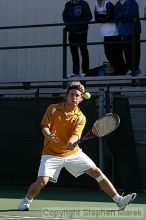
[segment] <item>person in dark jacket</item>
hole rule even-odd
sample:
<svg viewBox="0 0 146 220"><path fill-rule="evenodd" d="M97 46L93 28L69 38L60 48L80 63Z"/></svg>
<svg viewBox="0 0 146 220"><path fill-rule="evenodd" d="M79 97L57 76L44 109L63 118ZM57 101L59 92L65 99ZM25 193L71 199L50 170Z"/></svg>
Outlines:
<svg viewBox="0 0 146 220"><path fill-rule="evenodd" d="M66 3L62 14L63 20L66 24L66 31L69 32L68 38L69 42L69 44L77 44L75 45L70 45L70 49L72 57L73 65L73 74L70 76L80 76L80 63L79 48L81 53L82 59L82 75L88 74L89 70L89 55L87 47L87 40L88 26L88 22L90 22L92 18L92 14L89 5L86 1L82 0L71 0ZM75 24L77 23L82 23L80 24Z"/></svg>
<svg viewBox="0 0 146 220"><path fill-rule="evenodd" d="M115 5L115 19L137 19L137 20L134 24L132 20L130 21L123 21L117 22L117 24L119 35L121 38L123 51L127 66L130 71L132 71L132 75L138 75L140 72L139 68L140 60L140 52L141 54L140 47L140 41L141 25L139 20L139 8L138 3L134 0L118 0L116 4ZM134 39L134 43L132 42ZM127 40L127 44L126 42Z"/></svg>

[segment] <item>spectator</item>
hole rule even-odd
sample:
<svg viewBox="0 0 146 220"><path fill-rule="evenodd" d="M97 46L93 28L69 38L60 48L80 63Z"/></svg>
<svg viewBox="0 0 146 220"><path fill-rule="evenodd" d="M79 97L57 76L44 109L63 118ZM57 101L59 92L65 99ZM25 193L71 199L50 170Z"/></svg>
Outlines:
<svg viewBox="0 0 146 220"><path fill-rule="evenodd" d="M101 33L104 37L104 47L105 55L111 66L113 70L112 76L113 75L122 75L126 73L128 71L127 70L124 58L123 57L122 50L117 50L117 46L116 41L117 43L120 39L117 28L116 23L109 21L114 19L114 12L115 8L113 4L110 0L96 0L94 15L95 17L95 21L101 23ZM116 43L111 43L114 42Z"/></svg>
<svg viewBox="0 0 146 220"><path fill-rule="evenodd" d="M128 70L132 71L131 75L138 75L140 72L139 68L140 60L140 41L141 25L139 20L137 20L136 23L133 23L133 21L122 21L117 23L119 34L123 43L122 42L122 47ZM115 19L139 19L139 7L136 1L134 0L118 0L116 4L115 5ZM135 44L133 46L133 39ZM128 43L125 41L129 41Z"/></svg>
<svg viewBox="0 0 146 220"><path fill-rule="evenodd" d="M70 45L70 49L72 57L73 65L73 74L70 76L80 76L80 62L79 53L78 49L80 49L82 58L82 76L89 73L89 56L87 46L86 44L87 42L88 25L89 24L85 23L91 21L92 17L92 14L89 6L87 2L83 0L71 0L66 3L65 6L63 13L63 20L66 24L67 22L66 29L69 33L68 40L69 40L69 44L78 44L76 45ZM81 24L72 24L74 23L83 23ZM82 45L80 44L85 44L86 45Z"/></svg>
<svg viewBox="0 0 146 220"><path fill-rule="evenodd" d="M144 17L146 20L146 5L144 8Z"/></svg>

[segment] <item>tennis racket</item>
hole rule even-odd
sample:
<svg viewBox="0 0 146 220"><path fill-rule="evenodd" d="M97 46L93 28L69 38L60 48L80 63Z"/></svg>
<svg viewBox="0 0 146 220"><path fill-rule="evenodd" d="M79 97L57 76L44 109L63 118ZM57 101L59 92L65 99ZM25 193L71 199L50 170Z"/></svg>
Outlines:
<svg viewBox="0 0 146 220"><path fill-rule="evenodd" d="M80 139L73 143L73 146L77 146L76 145L81 143L82 142L92 138L99 137L103 137L109 134L118 128L120 124L120 119L118 115L114 113L109 113L102 116L97 120L95 122L90 130Z"/></svg>

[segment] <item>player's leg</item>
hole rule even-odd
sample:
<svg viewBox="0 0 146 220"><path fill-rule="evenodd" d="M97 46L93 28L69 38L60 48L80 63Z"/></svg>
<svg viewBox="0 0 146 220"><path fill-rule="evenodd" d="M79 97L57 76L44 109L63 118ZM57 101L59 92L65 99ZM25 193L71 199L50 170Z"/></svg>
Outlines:
<svg viewBox="0 0 146 220"><path fill-rule="evenodd" d="M49 182L54 182L56 183L61 170L63 167L64 162L64 158L51 156L49 155L43 155L41 159L40 165L38 173L38 177L36 181L30 185L26 196L25 197L20 203L18 207L18 210L24 211L29 210L29 208L32 202L33 198L35 198L39 193L44 186Z"/></svg>
<svg viewBox="0 0 146 220"><path fill-rule="evenodd" d="M96 179L100 186L103 191L111 197L116 196L114 195L118 194L116 190L113 185L109 180L102 172L98 167L92 167L94 168L90 168L84 172L93 178Z"/></svg>
<svg viewBox="0 0 146 220"><path fill-rule="evenodd" d="M116 189L114 188L112 184L105 176L92 160L81 150L80 150L74 154L67 157L66 158L65 168L74 176L77 177L84 173L88 174L89 175L98 181L101 186L106 193L110 196L112 197L116 195L117 193ZM105 181L100 181L103 180Z"/></svg>
<svg viewBox="0 0 146 220"><path fill-rule="evenodd" d="M31 200L38 195L42 188L45 187L45 186L48 182L49 181L49 177L47 176L39 176L35 182L31 184L29 188L26 196L28 199L29 200Z"/></svg>
<svg viewBox="0 0 146 220"><path fill-rule="evenodd" d="M96 180L105 193L111 197L118 206L120 209L124 209L129 203L133 201L133 200L136 196L136 193L133 193L128 195L124 197L119 195L117 191L113 185L110 181L95 164L87 155L80 150L74 154L67 157L66 158L65 168L74 176L77 177L84 173L88 174L90 176Z"/></svg>
<svg viewBox="0 0 146 220"><path fill-rule="evenodd" d="M27 193L26 197L23 199L21 201L18 207L18 210L22 211L26 211L30 209L29 208L33 200L40 192L43 187L48 183L49 179L49 177L47 176L40 176L42 177L38 177L36 181L30 185L30 186Z"/></svg>
<svg viewBox="0 0 146 220"><path fill-rule="evenodd" d="M136 193L129 194L125 196L120 196L115 188L108 178L106 177L98 167L92 167L94 168L89 168L89 169L85 171L85 173L94 178L98 183L103 191L107 194L112 198L119 208L121 210L123 209L130 203L135 199L136 195Z"/></svg>

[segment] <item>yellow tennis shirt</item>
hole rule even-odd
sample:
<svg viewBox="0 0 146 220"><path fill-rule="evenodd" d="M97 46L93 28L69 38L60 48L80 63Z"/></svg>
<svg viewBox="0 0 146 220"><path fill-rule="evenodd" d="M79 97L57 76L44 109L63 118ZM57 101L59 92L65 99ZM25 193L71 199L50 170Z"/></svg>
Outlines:
<svg viewBox="0 0 146 220"><path fill-rule="evenodd" d="M72 135L76 135L80 138L86 122L86 119L78 106L75 110L73 110L68 116L65 112L65 111L64 107L65 103L60 103L62 104L51 104L47 109L42 120L42 126L46 126L49 127L51 133L56 133L56 135L59 139L59 142L56 143L47 139L45 136L44 141L44 145L42 153L44 155L51 155L63 157L63 156L67 156L76 152L80 149L78 145L73 149L75 150L68 150L67 151L66 146L69 140Z"/></svg>

